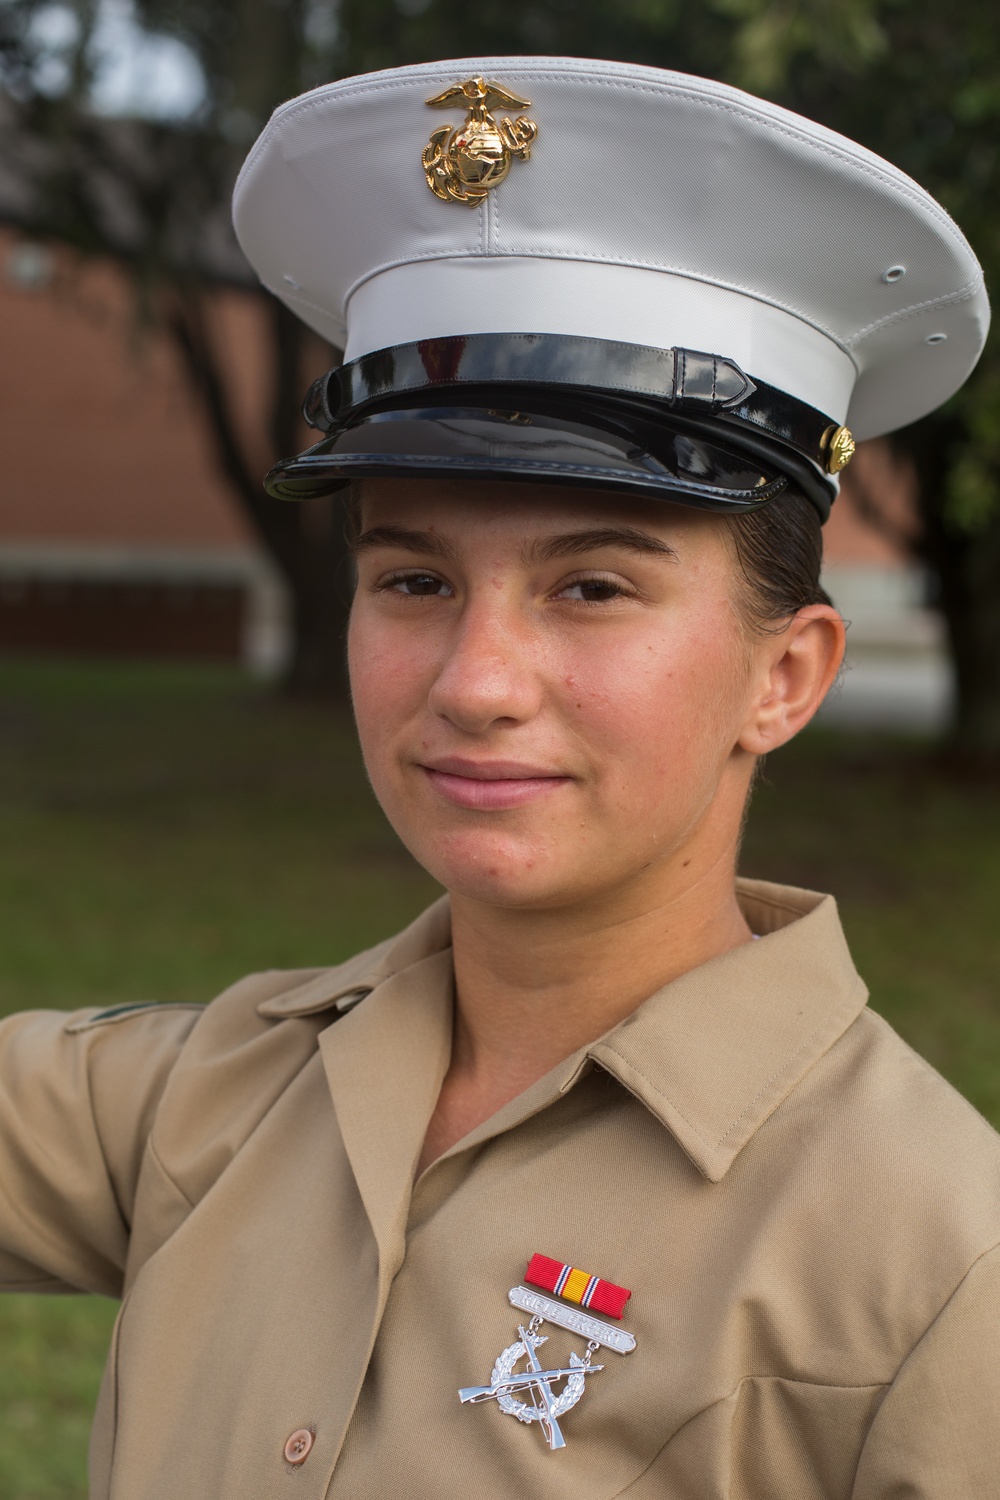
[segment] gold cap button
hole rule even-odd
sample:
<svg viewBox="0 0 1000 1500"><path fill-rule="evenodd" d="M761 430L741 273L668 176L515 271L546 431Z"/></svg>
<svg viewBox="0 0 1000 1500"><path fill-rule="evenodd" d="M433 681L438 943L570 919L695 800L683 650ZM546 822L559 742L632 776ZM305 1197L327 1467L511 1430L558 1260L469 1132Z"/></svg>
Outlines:
<svg viewBox="0 0 1000 1500"><path fill-rule="evenodd" d="M836 474L845 468L855 453L856 445L853 435L845 425L827 430L823 437L821 446L827 451L826 468L830 474Z"/></svg>

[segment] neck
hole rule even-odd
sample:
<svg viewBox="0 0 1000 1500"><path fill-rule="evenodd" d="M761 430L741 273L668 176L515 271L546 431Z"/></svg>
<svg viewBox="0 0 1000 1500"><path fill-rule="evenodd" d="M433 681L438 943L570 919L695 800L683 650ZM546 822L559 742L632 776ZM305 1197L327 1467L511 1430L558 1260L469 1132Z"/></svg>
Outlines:
<svg viewBox="0 0 1000 1500"><path fill-rule="evenodd" d="M677 888L633 892L631 898L589 902L571 910L507 909L452 895L452 935L456 983L456 1008L451 1063L426 1136L419 1171L560 1062L628 1017L645 999L680 975L751 939L751 934L735 897L735 845L695 878L678 882Z"/></svg>
<svg viewBox="0 0 1000 1500"><path fill-rule="evenodd" d="M704 873L696 884L666 897L582 907L574 911L507 910L454 898L452 923L457 999L453 1062L472 1072L520 1081L515 1093L624 1019L655 991L713 957L749 940L750 932L737 902L732 861L726 858Z"/></svg>

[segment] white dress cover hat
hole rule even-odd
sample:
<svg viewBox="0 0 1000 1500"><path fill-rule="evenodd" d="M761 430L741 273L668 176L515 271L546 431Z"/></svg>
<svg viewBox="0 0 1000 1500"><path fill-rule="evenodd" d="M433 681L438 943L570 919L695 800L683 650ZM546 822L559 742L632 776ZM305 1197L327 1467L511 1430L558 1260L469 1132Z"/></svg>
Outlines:
<svg viewBox="0 0 1000 1500"><path fill-rule="evenodd" d="M339 80L280 106L255 144L235 185L234 220L242 248L265 286L344 353L345 363L312 387L305 412L324 440L271 470L267 488L286 499L327 493L363 473L481 475L601 486L723 510L750 510L797 485L825 517L855 440L887 432L933 410L963 383L981 352L990 317L981 269L957 225L920 186L874 154L817 124L723 84L653 68L569 58L492 57L430 63Z"/></svg>

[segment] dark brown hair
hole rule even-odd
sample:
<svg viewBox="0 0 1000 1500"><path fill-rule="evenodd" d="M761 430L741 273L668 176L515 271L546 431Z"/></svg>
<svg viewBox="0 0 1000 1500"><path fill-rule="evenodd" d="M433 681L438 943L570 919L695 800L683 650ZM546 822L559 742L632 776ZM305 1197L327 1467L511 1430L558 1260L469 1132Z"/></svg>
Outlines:
<svg viewBox="0 0 1000 1500"><path fill-rule="evenodd" d="M755 634L767 634L780 629L798 610L813 604L833 603L821 584L822 532L817 510L799 491L789 490L760 509L725 518L741 578L739 605L744 621Z"/></svg>

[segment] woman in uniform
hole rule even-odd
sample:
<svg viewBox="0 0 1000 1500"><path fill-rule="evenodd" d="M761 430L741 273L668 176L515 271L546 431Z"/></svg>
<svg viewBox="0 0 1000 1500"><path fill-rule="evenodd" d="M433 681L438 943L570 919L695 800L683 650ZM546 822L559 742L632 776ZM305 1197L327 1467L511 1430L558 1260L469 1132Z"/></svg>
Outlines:
<svg viewBox="0 0 1000 1500"><path fill-rule="evenodd" d="M756 765L809 722L839 670L845 626L819 585L820 531L855 439L915 418L954 391L979 355L987 318L981 274L960 232L920 188L858 146L728 87L655 70L576 60L508 58L440 63L342 81L283 106L253 150L236 189L236 230L263 282L347 353L306 399L320 442L271 471L269 490L288 501L344 490L358 571L348 648L355 708L370 780L398 834L449 893L402 934L332 970L253 975L208 1005L17 1017L2 1027L0 1274L7 1287L89 1288L124 1298L91 1446L94 1500L274 1500L274 1496L680 1500L953 1500L999 1495L1000 1145L991 1129L866 1006L830 897L735 878L740 829Z"/></svg>

